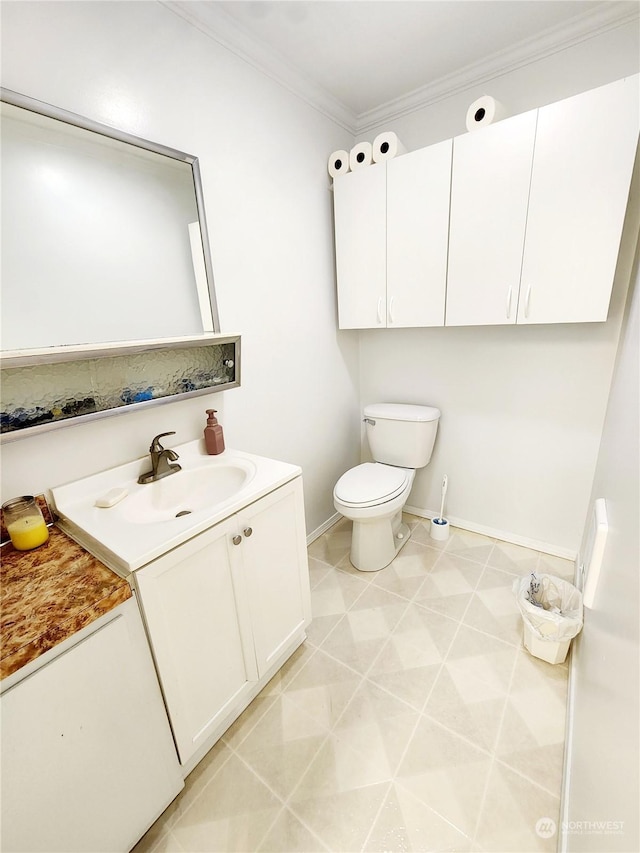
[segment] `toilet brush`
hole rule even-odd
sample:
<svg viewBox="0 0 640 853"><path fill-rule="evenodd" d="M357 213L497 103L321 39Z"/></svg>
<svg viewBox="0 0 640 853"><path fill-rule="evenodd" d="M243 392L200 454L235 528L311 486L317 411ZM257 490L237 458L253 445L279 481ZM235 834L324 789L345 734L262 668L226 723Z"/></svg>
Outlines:
<svg viewBox="0 0 640 853"><path fill-rule="evenodd" d="M449 523L444 517L444 506L448 483L448 478L446 474L443 477L441 492L441 504L439 516L431 520L431 530L430 534L432 538L439 540L444 540L448 538L449 534Z"/></svg>

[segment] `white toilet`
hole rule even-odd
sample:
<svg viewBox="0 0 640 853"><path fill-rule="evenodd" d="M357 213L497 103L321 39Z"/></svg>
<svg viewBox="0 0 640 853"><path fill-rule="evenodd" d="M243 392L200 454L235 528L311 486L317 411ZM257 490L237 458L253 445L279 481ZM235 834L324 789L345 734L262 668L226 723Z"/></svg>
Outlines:
<svg viewBox="0 0 640 853"><path fill-rule="evenodd" d="M437 408L420 405L380 403L366 406L363 411L369 445L374 462L361 464L344 473L334 488L334 505L337 511L354 522L350 558L354 567L362 571L377 571L390 564L410 536L409 527L402 520L402 511L411 490L416 470L427 465L432 455L440 414Z"/></svg>

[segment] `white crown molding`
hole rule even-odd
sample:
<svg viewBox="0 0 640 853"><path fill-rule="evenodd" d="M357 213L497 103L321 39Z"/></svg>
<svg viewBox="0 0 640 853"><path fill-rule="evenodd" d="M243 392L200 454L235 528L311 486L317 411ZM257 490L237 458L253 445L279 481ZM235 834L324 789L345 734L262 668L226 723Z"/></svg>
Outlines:
<svg viewBox="0 0 640 853"><path fill-rule="evenodd" d="M214 3L201 2L197 0L157 0L164 6L244 61L279 84L356 137L365 132L507 73L556 53L613 29L640 20L640 10L629 10L629 4L620 0L608 0L595 10L579 16L566 23L548 29L536 36L522 41L507 50L501 51L373 109L357 115L323 88L309 79L282 57L279 53L257 39Z"/></svg>
<svg viewBox="0 0 640 853"><path fill-rule="evenodd" d="M618 27L639 20L640 10L629 11L629 5L612 0L599 8L576 18L569 22L550 28L538 35L520 42L508 49L494 54L479 62L473 63L452 74L441 78L402 97L395 99L359 115L357 119L357 131L359 135L380 125L411 113L451 96L556 53Z"/></svg>
<svg viewBox="0 0 640 853"><path fill-rule="evenodd" d="M355 136L357 128L357 115L320 86L307 78L289 63L277 52L255 38L229 15L213 3L204 3L197 0L157 0L164 6L201 31L238 57L279 84Z"/></svg>

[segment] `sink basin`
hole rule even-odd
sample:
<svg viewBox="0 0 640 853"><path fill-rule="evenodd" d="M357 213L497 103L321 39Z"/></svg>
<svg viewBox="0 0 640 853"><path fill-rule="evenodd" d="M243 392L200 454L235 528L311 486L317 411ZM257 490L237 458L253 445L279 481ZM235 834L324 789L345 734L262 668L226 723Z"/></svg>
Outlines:
<svg viewBox="0 0 640 853"><path fill-rule="evenodd" d="M237 512L302 473L298 466L227 448L221 455L208 456L202 439L174 447L182 470L155 482L140 484L137 477L149 470L149 456L52 489L52 494L60 526L92 553L116 571L125 576ZM113 494L124 493L124 498L106 507L103 500Z"/></svg>
<svg viewBox="0 0 640 853"><path fill-rule="evenodd" d="M163 479L142 486L118 505L118 515L124 519L135 524L145 524L167 521L186 516L215 506L230 499L245 486L252 473L248 466L231 463L208 468L184 469Z"/></svg>

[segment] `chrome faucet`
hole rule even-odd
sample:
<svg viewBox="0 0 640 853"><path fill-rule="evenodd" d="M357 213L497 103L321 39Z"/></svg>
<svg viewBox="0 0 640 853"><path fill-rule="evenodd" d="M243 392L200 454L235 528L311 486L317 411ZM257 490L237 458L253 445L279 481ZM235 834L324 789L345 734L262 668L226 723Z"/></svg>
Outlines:
<svg viewBox="0 0 640 853"><path fill-rule="evenodd" d="M158 434L153 440L149 449L151 458L152 470L141 475L138 479L138 483L145 484L156 481L172 474L179 472L182 467L178 464L172 464L179 458L177 453L170 449L163 448L159 440L163 437L175 434L175 431Z"/></svg>

